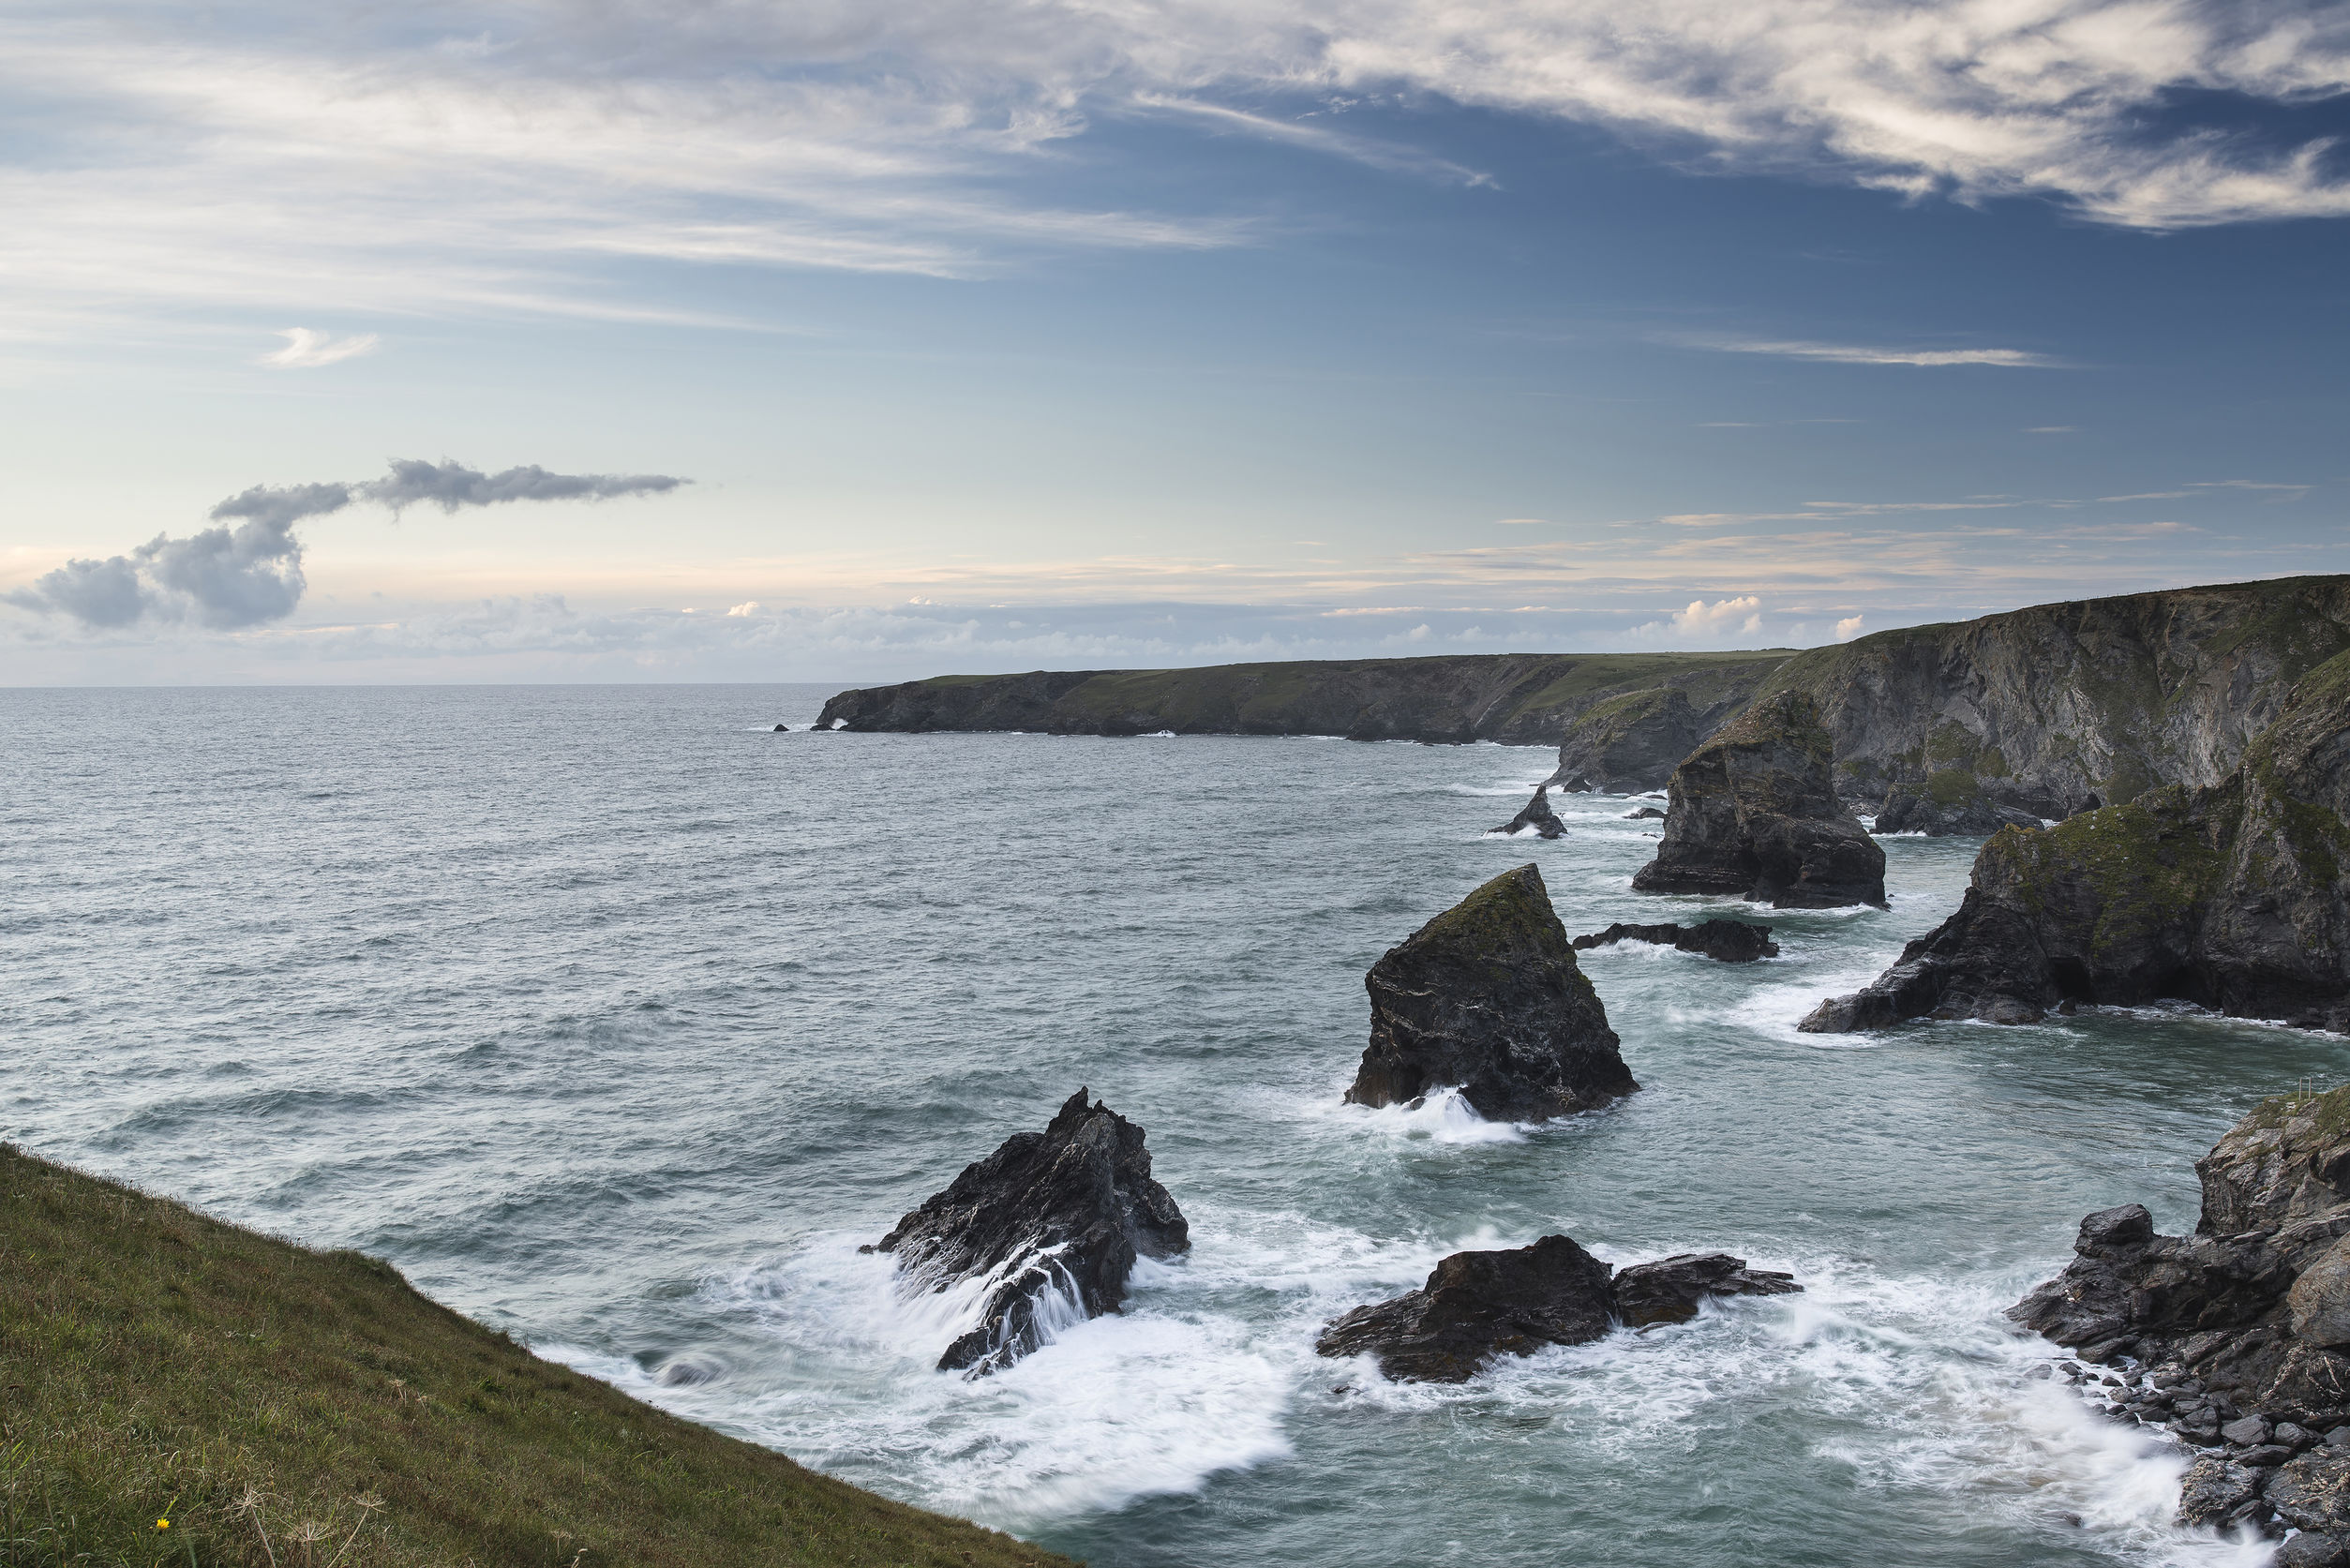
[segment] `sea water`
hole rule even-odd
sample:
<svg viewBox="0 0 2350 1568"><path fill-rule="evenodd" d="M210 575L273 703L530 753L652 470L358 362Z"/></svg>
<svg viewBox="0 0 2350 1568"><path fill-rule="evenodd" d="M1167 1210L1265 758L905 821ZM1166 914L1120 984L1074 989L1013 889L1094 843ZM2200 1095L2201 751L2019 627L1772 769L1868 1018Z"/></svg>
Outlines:
<svg viewBox="0 0 2350 1568"><path fill-rule="evenodd" d="M429 1294L640 1396L877 1490L1000 1526L1099 1564L2256 1564L2267 1548L2173 1525L2179 1451L2090 1413L2000 1310L2059 1266L2085 1211L2138 1199L2172 1230L2194 1220L2193 1157L2260 1097L2350 1070L2335 1038L2160 1010L1807 1038L1793 1025L1819 998L1862 984L1957 903L1973 842L1888 839L1889 910L1791 912L1629 890L1657 832L1623 797L1564 797L1564 840L1491 838L1551 765L1543 750L1282 739L810 734L823 688L741 687L1 692L0 1137L280 1234L386 1256ZM1368 1032L1362 973L1383 951L1489 876L1533 860L1568 929L1723 915L1769 922L1781 956L1744 966L1637 944L1582 955L1642 1091L1600 1113L1532 1127L1484 1123L1450 1096L1411 1112L1340 1105ZM1191 1221L1189 1256L1139 1266L1125 1314L1073 1325L1009 1371L971 1381L933 1366L977 1306L972 1292L906 1296L864 1241L1083 1085L1146 1127L1156 1172ZM1716 1247L1800 1277L1804 1294L1712 1304L1692 1322L1502 1362L1462 1386L1400 1385L1311 1349L1330 1316L1417 1285L1440 1256L1554 1232L1618 1263Z"/></svg>

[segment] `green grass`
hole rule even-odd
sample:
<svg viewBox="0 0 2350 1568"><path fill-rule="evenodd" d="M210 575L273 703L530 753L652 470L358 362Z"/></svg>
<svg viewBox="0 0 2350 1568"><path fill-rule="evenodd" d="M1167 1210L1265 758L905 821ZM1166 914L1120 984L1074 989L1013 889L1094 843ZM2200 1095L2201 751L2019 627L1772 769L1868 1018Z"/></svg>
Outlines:
<svg viewBox="0 0 2350 1568"><path fill-rule="evenodd" d="M944 1568L1067 1562L1011 1537L878 1498L756 1446L660 1412L422 1297L387 1263L352 1252L318 1252L210 1219L182 1206L0 1146L0 1564L383 1568L393 1565L936 1565Z"/></svg>

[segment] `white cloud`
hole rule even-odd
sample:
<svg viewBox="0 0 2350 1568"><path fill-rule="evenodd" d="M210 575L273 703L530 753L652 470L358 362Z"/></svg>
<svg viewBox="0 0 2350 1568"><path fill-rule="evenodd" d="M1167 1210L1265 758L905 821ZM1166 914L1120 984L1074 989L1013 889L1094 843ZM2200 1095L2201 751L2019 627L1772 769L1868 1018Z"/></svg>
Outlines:
<svg viewBox="0 0 2350 1568"><path fill-rule="evenodd" d="M378 346L379 338L375 334L358 335L338 339L311 329L298 327L283 329L277 335L287 338L286 347L260 357L258 364L279 368L314 368L332 365L370 352Z"/></svg>
<svg viewBox="0 0 2350 1568"><path fill-rule="evenodd" d="M1834 637L1837 642L1849 642L1864 631L1864 616L1856 615L1837 620L1834 624Z"/></svg>
<svg viewBox="0 0 2350 1568"><path fill-rule="evenodd" d="M1638 642L1684 644L1693 641L1709 641L1729 636L1749 636L1760 632L1762 625L1761 601L1759 595L1748 594L1708 603L1700 598L1674 613L1666 620L1646 622L1632 629L1628 635Z"/></svg>
<svg viewBox="0 0 2350 1568"><path fill-rule="evenodd" d="M0 14L0 114L41 134L2 139L0 263L8 269L14 331L168 302L314 310L550 311L640 320L699 319L626 296L615 257L969 276L1036 247L1220 246L1250 238L1249 221L1056 203L1027 184L1101 115L1172 114L1406 172L1474 182L1475 171L1329 123L1346 98L1432 102L1607 127L1689 167L1833 179L1914 196L2048 198L2094 221L2149 229L2350 214L2350 187L2323 143L2254 129L2262 113L2350 90L2350 7L2269 0L1957 0L1933 5L1849 0L815 0L790 6L626 0L456 0L423 10L265 0L228 10L76 5L29 0ZM2021 350L1872 350L1797 343L1749 350L1888 364L2045 364ZM2230 118L2197 121L2204 100Z"/></svg>
<svg viewBox="0 0 2350 1568"><path fill-rule="evenodd" d="M2007 349L1931 350L1823 343L1799 340L1774 340L1681 338L1685 346L1714 351L1854 365L1928 366L1983 366L2014 368L2058 368L2062 363L2039 352Z"/></svg>

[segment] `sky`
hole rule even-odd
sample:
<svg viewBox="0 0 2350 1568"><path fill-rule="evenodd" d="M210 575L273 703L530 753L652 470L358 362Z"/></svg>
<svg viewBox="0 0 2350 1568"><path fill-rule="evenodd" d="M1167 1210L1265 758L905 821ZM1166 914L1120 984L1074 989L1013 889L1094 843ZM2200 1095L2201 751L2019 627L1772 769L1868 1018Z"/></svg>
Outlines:
<svg viewBox="0 0 2350 1568"><path fill-rule="evenodd" d="M1450 652L1804 646L2052 600L2350 568L2350 5L2127 0L16 0L0 27L0 684L606 680L884 680L936 673Z"/></svg>

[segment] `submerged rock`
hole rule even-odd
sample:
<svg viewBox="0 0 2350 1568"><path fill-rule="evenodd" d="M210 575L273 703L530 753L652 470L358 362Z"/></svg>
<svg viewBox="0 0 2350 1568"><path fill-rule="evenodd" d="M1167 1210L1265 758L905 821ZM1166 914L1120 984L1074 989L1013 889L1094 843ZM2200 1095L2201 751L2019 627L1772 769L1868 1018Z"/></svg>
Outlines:
<svg viewBox="0 0 2350 1568"><path fill-rule="evenodd" d="M1530 1354L1547 1345L1574 1345L1602 1338L1619 1322L1634 1326L1688 1321L1704 1295L1783 1293L1800 1290L1789 1276L1746 1269L1744 1262L1726 1254L1681 1255L1616 1273L1564 1235L1549 1235L1524 1248L1459 1252L1441 1261L1421 1288L1385 1302L1355 1308L1329 1323L1315 1343L1318 1352L1331 1357L1373 1352L1384 1375L1400 1380L1463 1382L1497 1353Z"/></svg>
<svg viewBox="0 0 2350 1568"><path fill-rule="evenodd" d="M2350 1088L2325 1095L2270 1099L2236 1125L2196 1166L2203 1188L2202 1215L2192 1236L2160 1235L2147 1208L2133 1202L2100 1211L2083 1220L2071 1263L2008 1311L2011 1319L2073 1351L2085 1362L2124 1367L2113 1380L2123 1411L2200 1445L2228 1445L2192 1471L2181 1507L2189 1522L2283 1524L2315 1531L2350 1531L2350 1445L2313 1448L2320 1429L2350 1437L2350 1358L2341 1342L2344 1237L2350 1237Z"/></svg>
<svg viewBox="0 0 2350 1568"><path fill-rule="evenodd" d="M1716 918L1688 928L1675 923L1647 924L1614 923L1601 932L1575 937L1571 946L1580 951L1623 941L1635 941L1669 946L1730 963L1778 956L1778 945L1769 940L1770 927Z"/></svg>
<svg viewBox="0 0 2350 1568"><path fill-rule="evenodd" d="M1642 806L1624 814L1625 820L1665 820L1668 814L1665 810L1653 806Z"/></svg>
<svg viewBox="0 0 2350 1568"><path fill-rule="evenodd" d="M901 1277L911 1286L940 1292L974 1278L987 1282L980 1322L947 1348L937 1366L979 1375L1006 1366L1041 1345L1059 1317L1072 1322L1119 1309L1136 1256L1164 1259L1189 1249L1188 1224L1167 1190L1153 1179L1143 1129L1078 1090L1042 1132L1016 1133L986 1158L968 1166L944 1189L904 1217L872 1250L897 1255Z"/></svg>
<svg viewBox="0 0 2350 1568"><path fill-rule="evenodd" d="M2163 789L2037 830L2004 829L1983 845L1959 909L1937 930L1910 943L1892 968L1858 994L1823 1003L1801 1026L1813 1033L1866 1029L1918 1016L2028 1022L2063 1002L2122 1005L2176 997L2236 1015L2276 1019L2340 1032L2350 1026L2350 885L2342 869L2350 853L2350 653L2312 670L2285 700L2282 716L2253 742L2235 772L2209 789Z"/></svg>
<svg viewBox="0 0 2350 1568"><path fill-rule="evenodd" d="M1494 834L1514 835L1531 828L1543 839L1549 840L1566 836L1567 829L1555 813L1548 799L1548 784L1538 785L1530 802L1506 825L1492 830Z"/></svg>
<svg viewBox="0 0 2350 1568"><path fill-rule="evenodd" d="M1479 1114L1491 1120L1532 1121L1598 1108L1639 1088L1619 1054L1619 1040L1588 978L1582 974L1536 867L1529 863L1492 879L1383 956L1365 977L1372 1010L1370 1038L1346 1101L1373 1107L1415 1102L1435 1090L1455 1086Z"/></svg>
<svg viewBox="0 0 2350 1568"><path fill-rule="evenodd" d="M1782 692L1759 700L1684 761L1670 778L1667 824L1656 859L1635 874L1634 888L1642 891L1729 894L1785 907L1828 907L1864 903L1884 906L1884 854L1837 799L1833 785L1831 739L1810 697L1799 692Z"/></svg>
<svg viewBox="0 0 2350 1568"><path fill-rule="evenodd" d="M1876 812L1871 831L1879 835L1920 831L1929 836L1988 836L2008 826L2038 828L2042 818L2013 807L2002 805L1980 796L1951 801L1938 800L1932 795L1896 785Z"/></svg>

